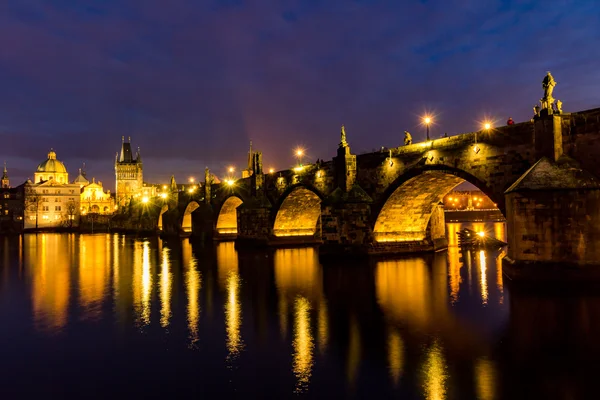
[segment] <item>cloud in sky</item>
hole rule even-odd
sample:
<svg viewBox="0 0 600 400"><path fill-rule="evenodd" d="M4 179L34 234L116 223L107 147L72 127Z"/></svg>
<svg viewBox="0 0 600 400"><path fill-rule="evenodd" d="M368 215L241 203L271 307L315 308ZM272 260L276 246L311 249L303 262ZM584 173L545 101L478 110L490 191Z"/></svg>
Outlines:
<svg viewBox="0 0 600 400"><path fill-rule="evenodd" d="M417 141L425 136L418 117L427 109L437 114L433 136L472 131L485 114L503 123L509 115L518 121L530 119L532 107L542 95L541 82L547 69L552 71L558 82L554 95L564 101L565 111L599 107L600 14L595 1L518 2L506 1L274 1L108 0L47 1L9 0L0 3L0 156L8 160L16 182L26 179L52 146L74 176L80 163L86 161L89 173L105 181L113 182L112 164L122 136L131 136L134 147L142 147L146 181L166 181L173 172L179 180L201 174L206 165L220 175L228 164L244 165L249 140L262 152L265 165L284 169L294 162L291 148L303 144L312 159L330 159L335 153L341 123L345 124L353 152L401 144L403 130L410 130Z"/></svg>

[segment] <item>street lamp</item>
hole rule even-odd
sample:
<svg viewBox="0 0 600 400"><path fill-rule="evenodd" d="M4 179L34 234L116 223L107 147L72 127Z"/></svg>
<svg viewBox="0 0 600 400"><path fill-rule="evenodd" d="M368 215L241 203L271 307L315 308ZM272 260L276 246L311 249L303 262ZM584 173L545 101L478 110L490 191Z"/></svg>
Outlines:
<svg viewBox="0 0 600 400"><path fill-rule="evenodd" d="M423 122L426 126L426 137L428 142L430 139L430 130L429 132L431 121L432 123L432 119L430 116L426 116L423 118Z"/></svg>
<svg viewBox="0 0 600 400"><path fill-rule="evenodd" d="M236 169L232 166L231 165L228 169L229 173L233 173L235 170Z"/></svg>
<svg viewBox="0 0 600 400"><path fill-rule="evenodd" d="M489 131L491 127L491 124L489 122L485 122L484 125L484 129L487 131Z"/></svg>
<svg viewBox="0 0 600 400"><path fill-rule="evenodd" d="M195 180L194 177L190 177L189 180L189 182L193 184Z"/></svg>
<svg viewBox="0 0 600 400"><path fill-rule="evenodd" d="M274 168L269 168L269 173L272 174L275 172Z"/></svg>
<svg viewBox="0 0 600 400"><path fill-rule="evenodd" d="M304 149L300 148L297 148L295 152L296 156L298 157L298 161L301 166L302 163L302 158L304 154Z"/></svg>

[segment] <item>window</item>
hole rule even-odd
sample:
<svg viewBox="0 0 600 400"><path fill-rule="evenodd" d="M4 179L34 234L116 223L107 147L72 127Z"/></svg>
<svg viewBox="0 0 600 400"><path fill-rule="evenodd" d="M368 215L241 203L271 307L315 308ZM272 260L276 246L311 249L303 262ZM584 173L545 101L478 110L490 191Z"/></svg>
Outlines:
<svg viewBox="0 0 600 400"><path fill-rule="evenodd" d="M4 196L5 199L7 199L11 196L7 193L5 193Z"/></svg>
<svg viewBox="0 0 600 400"><path fill-rule="evenodd" d="M55 211L61 211L61 206L55 206Z"/></svg>
<svg viewBox="0 0 600 400"><path fill-rule="evenodd" d="M55 192L55 194L60 194L60 190L58 188Z"/></svg>
<svg viewBox="0 0 600 400"><path fill-rule="evenodd" d="M5 209L4 212L5 215L8 215L9 211L8 209Z"/></svg>
<svg viewBox="0 0 600 400"><path fill-rule="evenodd" d="M29 217L30 220L35 220L36 218L36 216L34 215L30 216Z"/></svg>
<svg viewBox="0 0 600 400"><path fill-rule="evenodd" d="M75 216L73 215L68 215L68 219L70 220L74 220L75 218Z"/></svg>
<svg viewBox="0 0 600 400"><path fill-rule="evenodd" d="M60 199L59 198L55 198L55 202L60 202Z"/></svg>
<svg viewBox="0 0 600 400"><path fill-rule="evenodd" d="M42 211L49 211L49 206L43 206Z"/></svg>
<svg viewBox="0 0 600 400"><path fill-rule="evenodd" d="M69 190L70 194L74 194L74 190L70 190L70 192Z"/></svg>
<svg viewBox="0 0 600 400"><path fill-rule="evenodd" d="M43 202L47 202L47 198L42 198L41 201Z"/></svg>
<svg viewBox="0 0 600 400"><path fill-rule="evenodd" d="M60 215L55 215L54 218L56 220L60 219Z"/></svg>
<svg viewBox="0 0 600 400"><path fill-rule="evenodd" d="M49 218L49 216L48 215L44 215L41 217L45 220L48 220Z"/></svg>
<svg viewBox="0 0 600 400"><path fill-rule="evenodd" d="M49 192L47 191L49 190L45 189L41 191L43 192L42 193L46 194Z"/></svg>

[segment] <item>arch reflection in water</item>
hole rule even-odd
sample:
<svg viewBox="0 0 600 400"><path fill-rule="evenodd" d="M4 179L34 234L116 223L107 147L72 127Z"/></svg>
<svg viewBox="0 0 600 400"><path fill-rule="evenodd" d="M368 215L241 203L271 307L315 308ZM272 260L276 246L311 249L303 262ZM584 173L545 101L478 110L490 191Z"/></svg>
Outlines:
<svg viewBox="0 0 600 400"><path fill-rule="evenodd" d="M359 370L362 353L360 329L358 321L355 315L351 315L350 319L348 352L347 359L347 370L346 370L348 382L353 385L357 377Z"/></svg>
<svg viewBox="0 0 600 400"><path fill-rule="evenodd" d="M421 258L379 261L376 266L375 279L377 300L384 312L387 316L400 321L407 322L413 326L421 329L430 325L434 317L432 300L436 298L448 298L444 296L433 296L430 274L425 260ZM439 314L435 318L440 318Z"/></svg>
<svg viewBox="0 0 600 400"><path fill-rule="evenodd" d="M423 379L423 385L424 397L429 400L442 400L446 398L447 388L447 381L448 377L446 361L445 361L442 348L438 340L436 340L427 351L422 369Z"/></svg>
<svg viewBox="0 0 600 400"><path fill-rule="evenodd" d="M32 301L34 325L37 330L48 333L59 333L67 322L67 313L70 295L70 285L71 285L69 256L72 252L73 240L72 235L48 234L24 235L24 247L25 251L24 262L25 269L32 280Z"/></svg>
<svg viewBox="0 0 600 400"><path fill-rule="evenodd" d="M289 322L288 317L290 304L295 304L296 299L301 296L308 300L312 308L318 308L319 345L322 350L326 347L328 338L328 321L327 306L324 299L322 271L317 252L313 247L306 248L286 249L276 249L274 257L274 266L275 282L278 292L280 328L283 337L285 338Z"/></svg>
<svg viewBox="0 0 600 400"><path fill-rule="evenodd" d="M162 249L161 271L160 280L160 299L161 305L160 314L161 316L160 321L161 327L165 328L169 325L169 321L171 316L172 274L170 269L171 265L169 257L170 250L166 247Z"/></svg>
<svg viewBox="0 0 600 400"><path fill-rule="evenodd" d="M477 399L482 400L491 400L495 398L494 394L495 394L496 375L493 363L487 359L477 359L475 362L475 366L474 370L475 374L476 391Z"/></svg>
<svg viewBox="0 0 600 400"><path fill-rule="evenodd" d="M388 340L387 347L390 376L394 385L398 384L403 373L404 365L404 342L398 330L394 329L390 329L388 333Z"/></svg>
<svg viewBox="0 0 600 400"><path fill-rule="evenodd" d="M102 302L108 290L110 270L108 263L109 258L106 257L107 251L110 251L110 236L106 235L79 235L79 280L80 304L82 308L83 318L96 318L100 317L102 309Z"/></svg>
<svg viewBox="0 0 600 400"><path fill-rule="evenodd" d="M297 379L296 392L299 393L307 390L312 371L314 342L313 336L311 332L310 309L310 302L305 298L300 296L296 299L294 308L295 310L294 337L293 346L294 350L293 359L293 370Z"/></svg>
<svg viewBox="0 0 600 400"><path fill-rule="evenodd" d="M224 306L227 339L226 343L229 354L227 358L231 361L236 358L243 349L244 345L241 334L242 317L242 313L240 301L240 292L241 282L238 270L238 257L233 242L222 242L217 245L217 259L219 279L222 288L224 287L227 294L227 299Z"/></svg>
<svg viewBox="0 0 600 400"><path fill-rule="evenodd" d="M197 260L193 255L191 246L189 240L183 240L182 247L183 262L185 270L185 284L188 302L187 305L187 315L188 327L190 338L190 346L194 346L198 340L198 326L200 315L199 295L202 283L201 273L197 269Z"/></svg>
<svg viewBox="0 0 600 400"><path fill-rule="evenodd" d="M142 242L136 241L134 244L133 291L133 296L134 308L137 314L137 323L142 326L150 324L151 310L152 279L150 257L150 249L149 242L146 240Z"/></svg>

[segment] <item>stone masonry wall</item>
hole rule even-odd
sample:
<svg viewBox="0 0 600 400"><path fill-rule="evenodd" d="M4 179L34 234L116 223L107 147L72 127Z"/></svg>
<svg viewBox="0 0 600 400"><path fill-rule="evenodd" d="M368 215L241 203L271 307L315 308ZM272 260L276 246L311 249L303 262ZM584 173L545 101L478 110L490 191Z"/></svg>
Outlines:
<svg viewBox="0 0 600 400"><path fill-rule="evenodd" d="M519 193L508 193L507 198L507 211L512 217L507 220L507 232L509 240L509 248L508 255L512 260L530 262L550 262L574 264L600 264L600 196L600 190L564 190L562 191L535 191Z"/></svg>

